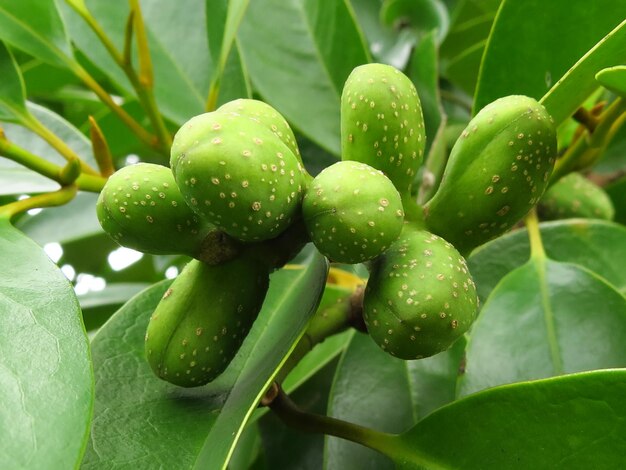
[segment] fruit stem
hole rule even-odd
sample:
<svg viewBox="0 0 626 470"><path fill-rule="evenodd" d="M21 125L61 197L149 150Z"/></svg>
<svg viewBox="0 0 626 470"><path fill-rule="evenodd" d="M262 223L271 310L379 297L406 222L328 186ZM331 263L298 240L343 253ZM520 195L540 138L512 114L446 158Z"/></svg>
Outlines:
<svg viewBox="0 0 626 470"><path fill-rule="evenodd" d="M358 325L361 320L362 289L354 290L333 285L333 289L344 291L343 295L333 304L317 311L310 321L305 332L276 377L276 381L280 383L313 347L322 342L327 338L343 331L353 325Z"/></svg>
<svg viewBox="0 0 626 470"><path fill-rule="evenodd" d="M31 153L10 141L5 137L1 128L0 131L0 155L24 166L62 185L69 183L63 174L63 168L40 157ZM75 181L76 186L80 190L94 192L100 192L107 179L97 175L81 173Z"/></svg>
<svg viewBox="0 0 626 470"><path fill-rule="evenodd" d="M592 132L586 133L575 141L566 151L556 164L550 179L550 186L567 174L578 169L582 169L581 166L589 167L599 159L608 145L614 138L617 132L626 120L626 101L620 97L615 100L597 119L597 123Z"/></svg>
<svg viewBox="0 0 626 470"><path fill-rule="evenodd" d="M380 452L388 456L397 457L398 451L406 453L397 435L385 433L334 418L306 412L299 408L282 389L278 384L274 383L273 390L270 390L273 399L267 403L271 410L288 426L309 433L323 433L355 442Z"/></svg>
<svg viewBox="0 0 626 470"><path fill-rule="evenodd" d="M531 259L539 260L547 258L543 245L541 237L536 209L534 207L528 214L524 220L529 234L531 253Z"/></svg>
<svg viewBox="0 0 626 470"><path fill-rule="evenodd" d="M64 205L71 201L75 196L77 192L77 185L68 185L54 192L34 196L13 202L0 207L0 218L5 218L12 219L14 216L32 209Z"/></svg>
<svg viewBox="0 0 626 470"><path fill-rule="evenodd" d="M424 218L423 209L417 202L416 198L410 194L410 191L401 196L402 204L405 216L404 217L405 222L411 222L414 227L424 228Z"/></svg>

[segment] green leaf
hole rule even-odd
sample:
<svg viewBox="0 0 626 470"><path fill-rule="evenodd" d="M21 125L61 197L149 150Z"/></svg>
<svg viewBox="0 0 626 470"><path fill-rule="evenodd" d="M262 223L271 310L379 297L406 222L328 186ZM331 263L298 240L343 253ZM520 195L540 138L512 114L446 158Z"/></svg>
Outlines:
<svg viewBox="0 0 626 470"><path fill-rule="evenodd" d="M592 77L600 70L609 65L626 59L626 54L622 47L626 37L626 21L624 21L578 61L542 99L541 101L552 115L557 123L560 123L573 114L578 107L597 89L598 84Z"/></svg>
<svg viewBox="0 0 626 470"><path fill-rule="evenodd" d="M0 465L4 468L77 468L88 438L93 402L93 378L90 364L89 345L80 317L80 309L70 283L37 245L3 219L0 222L0 258L8 262L3 262L3 272L0 278L0 393L3 405L0 411Z"/></svg>
<svg viewBox="0 0 626 470"><path fill-rule="evenodd" d="M0 195L17 195L39 193L49 192L59 189L59 185L55 182L15 163L7 159L0 158Z"/></svg>
<svg viewBox="0 0 626 470"><path fill-rule="evenodd" d="M10 121L14 120L21 121L28 112L26 108L25 88L23 79L20 71L12 55L4 43L0 43L0 76L2 79L0 82L0 120L6 120Z"/></svg>
<svg viewBox="0 0 626 470"><path fill-rule="evenodd" d="M0 39L33 56L53 65L72 68L75 64L72 56L70 44L61 18L57 9L56 0L22 0L18 1L10 0L0 0Z"/></svg>
<svg viewBox="0 0 626 470"><path fill-rule="evenodd" d="M250 334L254 341L251 349L244 349L244 353L237 357L245 359L240 367L241 372L235 380L231 392L213 426L195 463L194 468L225 469L238 439L247 421L276 374L305 330L309 318L314 314L322 295L328 271L328 263L321 255L315 254L306 270L297 270L295 276L289 276L289 270L283 270L276 273L274 279L282 277L284 282L275 282L271 285L261 313ZM265 318L271 314L271 322L263 323L265 311ZM256 328L258 335L252 336Z"/></svg>
<svg viewBox="0 0 626 470"><path fill-rule="evenodd" d="M237 0L233 1L221 0L206 0L206 8L208 13L206 17L209 49L214 67L212 75L212 82L215 89L209 90L209 94L217 93L217 101L209 104L213 107L238 98L251 96L246 74L243 69L238 46L236 42L236 34L243 17L248 6L249 0ZM210 96L208 100L215 100L215 96Z"/></svg>
<svg viewBox="0 0 626 470"><path fill-rule="evenodd" d="M619 290L626 291L626 273L623 268L626 257L626 227L610 222L587 219L571 220L540 223L542 241L547 255L553 260L578 264L596 273L611 283ZM494 287L507 273L524 264L529 259L530 251L527 230L520 230L505 235L482 246L473 253L468 260L469 269L475 281L481 304L485 301Z"/></svg>
<svg viewBox="0 0 626 470"><path fill-rule="evenodd" d="M621 468L626 450L626 403L623 398L626 391L626 370L610 370L570 375L562 377L495 388L460 400L434 413L419 423L399 439L404 455L398 452L397 462L400 469L444 469L461 468L465 470L506 470L549 469Z"/></svg>
<svg viewBox="0 0 626 470"><path fill-rule="evenodd" d="M150 284L138 282L132 283L109 283L102 291L90 291L85 294L78 296L83 315L83 319L87 331L93 330L101 326L119 307L141 291L147 288Z"/></svg>
<svg viewBox="0 0 626 470"><path fill-rule="evenodd" d="M465 373L460 380L459 394L464 395L497 385L581 371L622 366L626 358L626 298L603 280L584 268L543 258L533 259L505 276L490 295L472 328L467 348Z"/></svg>
<svg viewBox="0 0 626 470"><path fill-rule="evenodd" d="M427 140L426 141L426 154L427 154L435 138L437 131L442 120L442 111L439 93L438 56L438 49L435 39L435 32L431 31L423 36L414 49L412 55L408 74L415 85L420 99L423 114Z"/></svg>
<svg viewBox="0 0 626 470"><path fill-rule="evenodd" d="M239 31L239 40L242 56L250 74L252 81L262 97L279 111L304 134L319 145L337 155L340 150L340 97L345 80L355 66L369 62L370 58L352 11L344 1L336 0L322 2L299 0L257 0L251 1Z"/></svg>
<svg viewBox="0 0 626 470"><path fill-rule="evenodd" d="M465 344L464 340L458 341L450 350L426 359L411 361L404 361L393 357L381 350L366 334L355 334L337 369L329 403L329 415L365 426L389 432L402 432L433 411L455 399L457 375ZM394 467L387 457L354 443L329 436L326 442L325 469L362 468L383 469Z"/></svg>
<svg viewBox="0 0 626 470"><path fill-rule="evenodd" d="M623 177L609 185L605 188L615 208L615 221L626 225L626 177ZM621 286L622 291L626 290L626 285Z"/></svg>
<svg viewBox="0 0 626 470"><path fill-rule="evenodd" d="M539 99L586 53L626 17L626 0L600 0L592 2L564 0L545 1L541 0L504 0L501 5L484 54L474 101L474 113L499 97L514 94L523 94ZM576 108L597 86L593 75L602 68L618 63L625 54L623 46L624 39L621 33L614 36L608 48L581 67L570 77L553 89L544 103L558 124L573 112ZM611 56L610 62L597 68L597 64L605 62Z"/></svg>
<svg viewBox="0 0 626 470"><path fill-rule="evenodd" d="M436 37L437 43L441 43L448 31L449 25L449 21L448 12L444 4L439 0L385 0L382 7L380 14L382 22L388 26L396 26L400 25L413 29L419 34L427 34L436 29Z"/></svg>
<svg viewBox="0 0 626 470"><path fill-rule="evenodd" d="M16 226L41 245L52 242L65 243L98 234L103 232L96 215L96 202L99 195L91 193L79 193L73 200L64 206L46 209L34 216L22 218Z"/></svg>
<svg viewBox="0 0 626 470"><path fill-rule="evenodd" d="M626 66L622 65L603 69L596 74L595 78L601 85L613 92L621 96L626 96Z"/></svg>
<svg viewBox="0 0 626 470"><path fill-rule="evenodd" d="M95 416L91 441L84 462L84 468L114 467L119 468L191 468L196 461L205 468L218 469L226 465L229 456L247 419L273 376L299 336L316 305L326 277L327 264L318 256L306 270L282 270L272 275L270 289L263 309L233 362L217 380L204 387L184 389L159 380L154 376L144 357L144 335L149 318L170 282L159 283L135 297L114 315L101 329L92 342L94 369L97 378ZM197 457L205 445L205 453Z"/></svg>

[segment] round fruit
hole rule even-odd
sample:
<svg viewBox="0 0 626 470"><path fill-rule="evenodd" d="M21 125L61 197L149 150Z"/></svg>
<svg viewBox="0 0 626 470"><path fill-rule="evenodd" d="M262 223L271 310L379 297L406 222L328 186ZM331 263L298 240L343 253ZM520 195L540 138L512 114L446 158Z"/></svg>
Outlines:
<svg viewBox="0 0 626 470"><path fill-rule="evenodd" d="M422 162L426 139L420 101L415 87L409 78L392 66L380 64L367 64L355 68L346 81L341 98L341 126L342 160L354 160L365 163L384 172L403 196L409 193L411 184Z"/></svg>
<svg viewBox="0 0 626 470"><path fill-rule="evenodd" d="M364 296L363 305L364 318L369 334L380 347L392 355L404 359L417 359L431 356L447 349L462 335L466 332L474 320L477 312L478 300L475 286L464 259L452 245L434 234L406 225L399 239L373 263Z"/></svg>
<svg viewBox="0 0 626 470"><path fill-rule="evenodd" d="M148 326L145 345L146 355L152 369L158 377L179 386L192 387L206 384L221 374L238 351L260 310L268 288L269 272L267 267L251 258L243 256L217 266L210 266L196 260L191 261L174 281L154 311Z"/></svg>
<svg viewBox="0 0 626 470"><path fill-rule="evenodd" d="M196 116L183 125L176 135L172 146L171 165L174 176L187 203L195 212L234 238L244 241L257 241L274 238L289 226L299 210L304 186L303 169L290 149L266 126L248 116L232 113L213 112Z"/></svg>
<svg viewBox="0 0 626 470"><path fill-rule="evenodd" d="M118 243L126 247L153 254L168 254L181 253L196 257L200 249L204 238L213 227L201 221L197 215L187 206L169 168L151 163L138 163L119 170L109 178L99 196L96 208L99 221L104 230Z"/></svg>
<svg viewBox="0 0 626 470"><path fill-rule="evenodd" d="M559 180L547 190L537 206L537 211L541 218L546 220L572 218L594 218L608 220L613 220L615 212L613 204L607 193L600 187L579 173L570 173Z"/></svg>
<svg viewBox="0 0 626 470"><path fill-rule="evenodd" d="M389 247L398 237L402 228L404 217L400 195L392 183L382 172L362 163L351 161L336 162L318 174L311 183L304 197L302 210L305 223L310 236L319 251L333 261L350 264L359 263L376 257Z"/></svg>
<svg viewBox="0 0 626 470"><path fill-rule="evenodd" d="M508 96L497 100L483 108L470 122L453 147L440 185L435 195L425 206L425 221L428 229L452 243L460 252L465 253L512 228L538 202L547 186L555 162L557 151L556 130L552 119L543 106L533 99L525 96Z"/></svg>

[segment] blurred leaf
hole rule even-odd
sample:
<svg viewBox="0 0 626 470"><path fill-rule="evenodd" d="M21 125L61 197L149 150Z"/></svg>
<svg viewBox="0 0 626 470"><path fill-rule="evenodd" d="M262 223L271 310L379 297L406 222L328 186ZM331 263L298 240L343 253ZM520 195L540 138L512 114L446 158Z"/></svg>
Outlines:
<svg viewBox="0 0 626 470"><path fill-rule="evenodd" d="M459 468L466 470L498 470L616 468L621 468L626 450L626 441L622 438L626 432L626 406L623 397L626 392L626 370L610 370L578 374L496 388L466 398L439 410L422 421L398 440L404 454L397 452L398 469Z"/></svg>
<svg viewBox="0 0 626 470"><path fill-rule="evenodd" d="M248 97L250 93L247 87L246 78L243 71L236 40L237 31L248 6L249 0L236 0L232 1L220 0L207 0L206 6L207 10L207 28L209 48L212 60L215 65L212 78L215 83L229 86L228 95L233 98ZM217 89L209 92L219 92L219 103L228 102L222 96L224 91L221 86ZM236 88L234 87L231 78L235 78Z"/></svg>
<svg viewBox="0 0 626 470"><path fill-rule="evenodd" d="M612 201L615 209L615 221L626 225L626 177L623 177L607 186L605 189ZM626 291L626 285L620 287L622 291Z"/></svg>
<svg viewBox="0 0 626 470"><path fill-rule="evenodd" d="M156 0L149 0L141 2L155 77L154 92L161 112L170 119L179 124L193 116L203 112L205 99L209 83L208 71L212 69L207 41L205 17L205 0L187 0L183 9L177 2L164 2ZM61 5L61 10L69 32L75 45L102 71L127 93L134 95L128 81L123 72L111 58L98 39L79 15L67 5ZM119 50L123 49L126 20L130 10L127 1L104 2L95 0L88 0L86 4L90 11Z"/></svg>
<svg viewBox="0 0 626 470"><path fill-rule="evenodd" d="M596 74L595 78L601 85L613 92L621 96L626 96L626 66L622 65L603 69Z"/></svg>
<svg viewBox="0 0 626 470"><path fill-rule="evenodd" d="M382 22L388 26L408 28L416 31L419 35L428 34L435 29L436 43L441 43L448 31L449 25L449 19L446 7L441 0L385 0L382 7L380 14Z"/></svg>
<svg viewBox="0 0 626 470"><path fill-rule="evenodd" d="M46 99L50 93L55 92L64 87L80 84L76 76L66 69L51 65L38 59L33 59L20 65L24 81L30 97L37 97L42 99Z"/></svg>
<svg viewBox="0 0 626 470"><path fill-rule="evenodd" d="M39 193L49 192L59 189L59 184L11 161L0 156L0 195L17 195Z"/></svg>
<svg viewBox="0 0 626 470"><path fill-rule="evenodd" d="M56 0L21 0L17 2L13 0L0 0L0 39L48 63L63 67L72 67L74 63L69 42L63 22L57 10Z"/></svg>
<svg viewBox="0 0 626 470"><path fill-rule="evenodd" d="M610 222L587 219L572 219L561 221L540 223L542 240L546 254L553 260L578 264L601 276L620 290L626 290L626 272L623 268L626 264L626 228ZM481 303L485 301L498 282L509 272L526 263L530 254L527 230L520 230L505 235L482 246L473 253L468 260L469 269L473 276Z"/></svg>
<svg viewBox="0 0 626 470"><path fill-rule="evenodd" d="M0 413L0 466L6 468L76 468L80 462L89 433L93 402L93 378L90 365L89 346L80 317L80 308L69 282L38 246L2 218L0 222L0 259L4 259L0 284L0 393L3 403Z"/></svg>
<svg viewBox="0 0 626 470"><path fill-rule="evenodd" d="M26 108L25 93L25 88L21 73L13 57L4 43L0 42L0 76L3 78L0 82L0 119L10 121L14 120L21 121L28 112Z"/></svg>
<svg viewBox="0 0 626 470"><path fill-rule="evenodd" d="M442 75L469 95L473 95L478 75L480 64L486 41L490 31L500 1L482 1L464 0L459 2L455 9L451 14L452 25L440 49Z"/></svg>
<svg viewBox="0 0 626 470"><path fill-rule="evenodd" d="M465 395L490 387L503 384L601 368L622 367L626 365L626 298L601 278L577 265L544 259L531 259L529 262L507 274L491 293L472 328L466 352L465 372L460 381L459 394Z"/></svg>
<svg viewBox="0 0 626 470"><path fill-rule="evenodd" d="M326 275L327 266L319 256L306 270L282 270L272 275L270 289L263 308L235 359L218 379L207 386L189 389L174 386L156 378L144 358L144 335L149 318L168 286L170 281L160 283L135 297L112 317L98 333L92 343L94 368L97 379L95 419L90 445L83 464L84 468L100 468L104 466L119 468L156 467L184 469L192 467L198 457L198 465L213 469L224 467L245 422L274 374L303 329L315 305ZM207 448L200 455L204 444Z"/></svg>
<svg viewBox="0 0 626 470"><path fill-rule="evenodd" d="M474 102L474 113L499 97L514 94L523 94L539 99L585 54L626 17L626 0L601 0L590 2L579 0L556 0L548 2L540 0L504 0L495 21L483 59ZM620 62L625 56L623 33L617 33L601 53L588 58L568 80L552 90L544 103L558 124L572 113L597 86L593 76L600 69ZM549 47L557 43L563 47Z"/></svg>
<svg viewBox="0 0 626 470"><path fill-rule="evenodd" d="M91 291L77 297L82 310L84 323L87 331L93 330L101 326L119 307L141 291L149 287L150 284L136 282L138 283L118 283L108 284L102 291Z"/></svg>
<svg viewBox="0 0 626 470"><path fill-rule="evenodd" d="M426 133L426 156L434 139L442 119L442 110L439 95L438 56L438 49L435 40L435 36L434 31L424 35L414 49L412 55L408 74L415 85L418 92L424 118L424 122Z"/></svg>
<svg viewBox="0 0 626 470"><path fill-rule="evenodd" d="M412 47L415 42L415 36L412 31L407 30L395 31L393 29L382 24L380 20L380 11L384 0L351 0L351 4L353 8L358 22L366 38L369 45L369 50L377 62L393 65L402 71L405 67L410 56Z"/></svg>
<svg viewBox="0 0 626 470"><path fill-rule="evenodd" d="M322 147L337 155L340 150L340 97L345 80L355 66L369 62L369 56L352 12L343 0L331 0L322 2L299 0L254 0L249 6L239 31L239 40L242 56L250 74L253 83L263 98L280 112L304 134Z"/></svg>
<svg viewBox="0 0 626 470"><path fill-rule="evenodd" d="M439 407L453 401L455 397L457 376L465 344L464 340L457 341L450 350L426 359L411 361L400 360L391 356L378 347L367 335L355 334L337 369L329 403L329 415L365 426L388 432L402 432ZM351 442L332 437L326 437L325 468L329 470L349 468L368 469L377 469L393 468L392 462L386 457L374 451Z"/></svg>
<svg viewBox="0 0 626 470"><path fill-rule="evenodd" d="M64 243L102 233L102 229L96 215L96 202L99 195L91 193L79 193L74 199L64 206L44 209L36 215L21 220L16 226L41 245L52 242Z"/></svg>

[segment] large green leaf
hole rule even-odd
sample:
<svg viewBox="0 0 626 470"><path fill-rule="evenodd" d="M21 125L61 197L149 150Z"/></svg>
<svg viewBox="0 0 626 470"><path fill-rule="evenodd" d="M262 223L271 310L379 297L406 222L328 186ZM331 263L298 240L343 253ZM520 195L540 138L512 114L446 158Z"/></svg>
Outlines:
<svg viewBox="0 0 626 470"><path fill-rule="evenodd" d="M367 335L355 334L337 369L329 403L329 414L335 417L388 432L402 432L433 411L455 399L457 375L465 344L464 340L458 341L450 350L426 359L411 361L399 360L382 351ZM327 437L324 467L328 470L351 468L366 469L377 469L393 468L391 461L384 456L359 445L332 437Z"/></svg>
<svg viewBox="0 0 626 470"><path fill-rule="evenodd" d="M260 315L231 365L216 381L204 387L185 389L157 380L144 357L144 335L149 318L170 282L161 283L138 295L118 311L98 333L92 342L96 379L96 403L91 445L86 454L85 468L113 467L118 468L191 468L198 458L198 466L215 469L225 466L242 428L268 383L303 330L307 320L317 303L326 275L327 264L318 256L306 270L282 270L272 275L270 291Z"/></svg>
<svg viewBox="0 0 626 470"><path fill-rule="evenodd" d="M616 66L603 69L596 74L596 80L603 86L609 90L623 97L626 96L626 66Z"/></svg>
<svg viewBox="0 0 626 470"><path fill-rule="evenodd" d="M599 0L591 2L584 0L504 0L496 18L483 59L474 102L475 113L490 102L500 97L512 94L523 94L539 99L588 51L626 17L626 0ZM625 54L621 39L613 48L613 53L619 53L614 62L605 65L591 72L580 70L568 90L578 96L577 88L584 92L588 89L587 83L592 82L593 86L580 102L596 87L594 76L601 68L619 63ZM559 123L570 114L563 113L550 103L546 102L549 112L556 114L555 118ZM567 101L558 107L569 107L571 100L565 93L553 98L556 105L561 99Z"/></svg>
<svg viewBox="0 0 626 470"><path fill-rule="evenodd" d="M71 66L73 62L70 45L63 22L57 10L56 0L0 0L0 39L48 63L63 67Z"/></svg>
<svg viewBox="0 0 626 470"><path fill-rule="evenodd" d="M0 42L0 76L2 79L0 82L0 120L18 120L28 114L26 107L24 82L22 78L21 73L13 57L5 44Z"/></svg>
<svg viewBox="0 0 626 470"><path fill-rule="evenodd" d="M0 414L0 468L75 468L79 463L87 441L93 405L93 379L90 362L88 341L81 321L79 305L69 282L38 246L16 229L5 219L0 219L0 257L3 261L0 282L0 395L3 399Z"/></svg>
<svg viewBox="0 0 626 470"><path fill-rule="evenodd" d="M474 395L458 401L430 415L401 437L396 460L400 469L526 470L531 469L617 469L622 467L626 453L626 403L623 398L626 391L626 370L609 370L577 374L556 378L501 387Z"/></svg>
<svg viewBox="0 0 626 470"><path fill-rule="evenodd" d="M626 298L603 280L584 268L543 258L533 258L526 264L508 274L491 293L472 329L466 352L465 372L460 381L459 394L464 395L496 385L595 369L626 366Z"/></svg>
<svg viewBox="0 0 626 470"><path fill-rule="evenodd" d="M351 9L344 0L256 0L251 2L240 27L239 38L243 59L248 68L252 81L264 99L275 107L306 136L338 156L340 148L340 97L345 80L354 67L369 61L369 56Z"/></svg>
<svg viewBox="0 0 626 470"><path fill-rule="evenodd" d="M614 285L620 291L626 291L626 272L623 268L626 264L626 228L617 224L605 221L586 219L569 220L540 223L540 228L545 251L550 258L557 261L576 263L598 274ZM469 269L475 281L480 299L483 303L496 285L507 273L524 264L528 259L530 252L527 230L520 230L508 234L484 245L475 251L468 260Z"/></svg>

